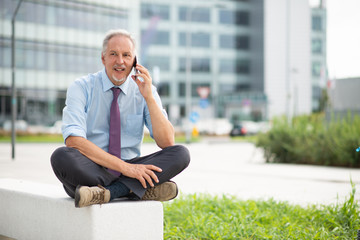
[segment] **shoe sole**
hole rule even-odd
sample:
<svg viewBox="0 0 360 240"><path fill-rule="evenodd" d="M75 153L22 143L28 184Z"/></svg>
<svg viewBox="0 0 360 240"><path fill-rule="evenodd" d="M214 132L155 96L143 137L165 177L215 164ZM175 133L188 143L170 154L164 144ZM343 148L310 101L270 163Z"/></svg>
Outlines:
<svg viewBox="0 0 360 240"><path fill-rule="evenodd" d="M167 201L175 199L177 197L179 189L178 188L177 184L173 181L167 181L172 183L175 184L176 188L176 193L174 197L168 200Z"/></svg>
<svg viewBox="0 0 360 240"><path fill-rule="evenodd" d="M79 185L76 187L75 194L75 207L77 208L81 207L79 206L80 198L80 191L79 193L81 185Z"/></svg>

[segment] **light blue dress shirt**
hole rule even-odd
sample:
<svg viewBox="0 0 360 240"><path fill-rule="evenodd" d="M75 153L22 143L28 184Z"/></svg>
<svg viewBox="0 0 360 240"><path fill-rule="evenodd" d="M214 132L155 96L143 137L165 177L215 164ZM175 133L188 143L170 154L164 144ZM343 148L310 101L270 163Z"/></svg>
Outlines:
<svg viewBox="0 0 360 240"><path fill-rule="evenodd" d="M66 105L63 111L63 120L62 131L64 140L70 136L78 136L86 138L108 153L109 134L110 108L113 97L111 89L114 86L108 77L104 68L102 71L79 78L70 85L67 91ZM121 159L128 160L140 156L140 149L143 138L144 128L144 124L149 130L151 137L153 137L152 126L149 111L146 102L133 79L129 76L127 80L120 86L121 92L118 101L121 119ZM161 100L157 92L156 88L152 85L152 92L157 103L162 110L163 114L167 119L167 114L162 105Z"/></svg>

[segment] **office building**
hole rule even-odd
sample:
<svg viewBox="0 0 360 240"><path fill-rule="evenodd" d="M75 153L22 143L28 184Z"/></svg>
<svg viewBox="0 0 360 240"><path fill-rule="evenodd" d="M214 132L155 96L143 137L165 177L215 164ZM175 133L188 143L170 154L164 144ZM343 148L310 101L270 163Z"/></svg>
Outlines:
<svg viewBox="0 0 360 240"><path fill-rule="evenodd" d="M149 69L167 110L171 121L178 126L186 116L194 112L199 113L201 118L227 118L231 121L248 120L265 120L280 114L290 115L311 112L310 36L310 8L307 0L292 1L280 0L269 1L257 0L243 0L239 1L225 0L202 1L176 0L148 0L122 1L80 0L64 1L42 0L33 1L23 0L16 18L15 44L16 70L15 80L17 91L18 119L24 119L31 124L50 124L61 118L67 85L78 77L100 70L103 66L100 57L102 39L106 31L113 28L126 28L137 38L139 62ZM19 1L3 0L0 5L0 122L10 119L11 93L11 17Z"/></svg>
<svg viewBox="0 0 360 240"><path fill-rule="evenodd" d="M322 0L318 7L312 8L311 13L312 13L311 20L311 63L312 85L312 110L317 111L321 110L320 102L322 98L325 93L326 85L328 79L327 72L327 63L326 59L327 55L326 52L327 44L326 38L327 12Z"/></svg>

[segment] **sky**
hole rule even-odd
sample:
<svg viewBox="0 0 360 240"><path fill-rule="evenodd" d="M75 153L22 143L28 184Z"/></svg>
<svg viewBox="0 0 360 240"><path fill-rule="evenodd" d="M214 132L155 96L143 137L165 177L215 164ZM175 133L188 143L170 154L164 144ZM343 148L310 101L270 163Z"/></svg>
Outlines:
<svg viewBox="0 0 360 240"><path fill-rule="evenodd" d="M360 0L326 0L327 16L327 57L328 71L330 79L353 77L360 77L360 4ZM318 2L318 0L309 0L312 6Z"/></svg>

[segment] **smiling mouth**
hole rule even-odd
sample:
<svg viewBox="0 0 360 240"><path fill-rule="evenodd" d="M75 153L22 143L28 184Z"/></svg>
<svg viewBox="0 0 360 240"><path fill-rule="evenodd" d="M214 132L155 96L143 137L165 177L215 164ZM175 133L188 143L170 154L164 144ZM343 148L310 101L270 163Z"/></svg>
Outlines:
<svg viewBox="0 0 360 240"><path fill-rule="evenodd" d="M119 72L123 72L127 69L123 66L114 66L113 69L114 71Z"/></svg>

